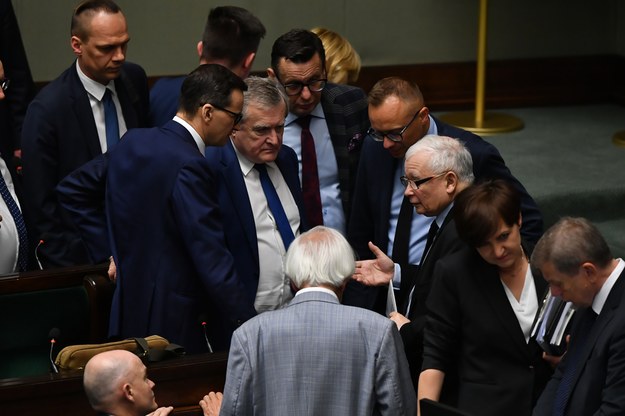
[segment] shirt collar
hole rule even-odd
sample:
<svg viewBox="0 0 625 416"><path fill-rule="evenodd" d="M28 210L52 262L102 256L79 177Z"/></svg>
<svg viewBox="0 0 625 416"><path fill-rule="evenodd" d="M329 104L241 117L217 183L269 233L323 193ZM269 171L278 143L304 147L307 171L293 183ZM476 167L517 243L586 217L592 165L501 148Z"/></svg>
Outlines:
<svg viewBox="0 0 625 416"><path fill-rule="evenodd" d="M440 228L442 228L443 223L445 219L454 205L454 201L452 201L436 218L435 220L440 230Z"/></svg>
<svg viewBox="0 0 625 416"><path fill-rule="evenodd" d="M234 143L232 141L232 145L236 155L242 172L245 178L251 172L255 165L256 164L252 162L240 153ZM277 166L274 162L269 162L264 164L271 169Z"/></svg>
<svg viewBox="0 0 625 416"><path fill-rule="evenodd" d="M77 59L75 64L78 76L83 86L88 93L92 96L99 101L101 101L107 88L111 90L115 95L116 93L115 85L114 81L110 81L106 86L88 77L82 70L79 64Z"/></svg>
<svg viewBox="0 0 625 416"><path fill-rule="evenodd" d="M308 287L298 290L295 295L296 296L309 292L323 292L332 295L337 301L339 300L337 295L336 294L336 293L329 289L321 287Z"/></svg>
<svg viewBox="0 0 625 416"><path fill-rule="evenodd" d="M619 258L618 263L593 300L592 307L593 311L598 315L600 314L603 308L612 288L625 268L625 262Z"/></svg>
<svg viewBox="0 0 625 416"><path fill-rule="evenodd" d="M201 154L205 155L206 146L204 142L198 132L187 122L183 119L178 116L174 116L173 120L177 122L183 126L191 135L196 143L197 146Z"/></svg>

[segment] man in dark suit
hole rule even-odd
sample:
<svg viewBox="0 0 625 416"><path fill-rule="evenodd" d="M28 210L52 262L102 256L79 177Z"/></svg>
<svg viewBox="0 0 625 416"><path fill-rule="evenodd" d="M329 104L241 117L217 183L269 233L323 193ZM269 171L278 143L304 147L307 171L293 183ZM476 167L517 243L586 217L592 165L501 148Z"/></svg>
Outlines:
<svg viewBox="0 0 625 416"><path fill-rule="evenodd" d="M297 157L291 148L282 145L282 136L287 109L287 99L280 85L268 78L251 77L246 80L248 88L244 93L243 118L231 135L231 140L223 147L207 148L206 156L210 164L217 172L219 183L219 202L225 233L226 245L234 257L237 273L245 285L247 302L255 305L257 313L276 309L286 304L292 297L289 279L285 276L283 266L285 253L292 239L306 229L302 198L298 175ZM278 199L274 201L266 194L265 186L272 186ZM261 172L264 166L270 182L265 185ZM285 223L280 222L282 218L286 219Z"/></svg>
<svg viewBox="0 0 625 416"><path fill-rule="evenodd" d="M234 125L240 120L245 83L222 65L207 64L193 71L183 83L180 108L176 117L161 128L133 129L111 151L72 173L59 185L62 201L83 233L87 242L94 242L95 254L102 235L108 236L117 269L117 285L111 309L110 336L123 338L158 334L194 353L227 348L233 331L242 322L255 314L253 303L246 298L244 286L235 271L232 255L226 248L217 197L217 179L204 155L205 146L224 146Z"/></svg>
<svg viewBox="0 0 625 416"><path fill-rule="evenodd" d="M473 170L476 181L500 178L510 181L522 194L523 236L530 241L537 241L542 232L542 217L535 203L523 186L510 172L496 148L476 135L443 123L430 115L418 86L411 82L391 76L376 83L369 93L369 116L372 126L363 146L348 234L348 239L361 258L371 258L367 243L372 242L404 268L416 269L421 259L432 218L414 214L403 193L403 188L399 182L403 167L403 159L408 148L427 134L455 137L465 144L473 159ZM346 291L345 303L373 308L378 293L353 285L350 291ZM409 231L401 237L396 233L397 228ZM399 292L398 297L400 303L407 294Z"/></svg>
<svg viewBox="0 0 625 416"><path fill-rule="evenodd" d="M390 317L397 325L401 333L411 372L413 383L416 391L421 368L423 332L426 313L425 302L430 291L434 266L439 259L458 250L464 245L458 237L453 220L454 198L474 181L471 155L466 148L459 140L443 136L427 135L410 147L406 153L405 175L400 178L405 187L405 194L418 214L433 219L420 268L416 274L411 270L401 269L382 251L370 242L370 247L377 259L358 261L354 278L360 282L369 285L387 285L400 279L402 292L408 294L404 301L398 304L398 310L390 313Z"/></svg>
<svg viewBox="0 0 625 416"><path fill-rule="evenodd" d="M24 190L31 209L31 241L36 242L42 241L35 252L43 268L89 263L86 250L65 211L61 209L54 190L59 181L75 169L107 150L129 129L147 125L148 103L147 78L141 67L124 61L129 38L125 17L113 0L87 0L79 5L74 12L71 28L71 44L77 61L42 90L28 108L22 133ZM110 128L106 129L108 116Z"/></svg>
<svg viewBox="0 0 625 416"><path fill-rule="evenodd" d="M620 415L625 413L625 264L622 259L613 258L608 245L595 226L585 219L567 217L560 220L546 232L535 247L530 263L534 274L545 278L549 284L553 295L572 302L577 308L567 351L535 407L533 415Z"/></svg>
<svg viewBox="0 0 625 416"><path fill-rule="evenodd" d="M269 76L276 79L284 86L289 97L289 114L286 120L284 143L296 151L300 165L300 176L309 226L322 224L336 229L345 234L361 144L365 131L369 126L366 97L362 89L344 85L328 84L325 68L325 52L320 39L312 32L301 29L294 29L281 36L275 41L272 49L271 66L268 70Z"/></svg>
<svg viewBox="0 0 625 416"><path fill-rule="evenodd" d="M203 33L202 40L198 42L197 49L200 64L214 63L223 65L242 78L246 78L251 70L261 38L265 36L266 30L261 21L246 9L234 6L219 6L210 10ZM162 77L150 88L150 125L155 126L161 126L171 119L177 112L180 89L185 77Z"/></svg>

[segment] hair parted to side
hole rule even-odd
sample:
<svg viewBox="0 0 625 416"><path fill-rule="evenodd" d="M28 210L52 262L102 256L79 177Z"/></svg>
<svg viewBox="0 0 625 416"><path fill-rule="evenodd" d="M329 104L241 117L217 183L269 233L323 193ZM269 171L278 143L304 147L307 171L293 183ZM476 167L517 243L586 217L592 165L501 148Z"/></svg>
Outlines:
<svg viewBox="0 0 625 416"><path fill-rule="evenodd" d="M70 29L71 36L76 36L84 41L88 41L89 34L86 26L86 21L91 18L96 14L100 12L105 12L109 14L115 14L121 12L121 8L112 0L85 0L78 5L74 10L72 17Z"/></svg>
<svg viewBox="0 0 625 416"><path fill-rule="evenodd" d="M249 105L265 109L272 109L284 102L284 118L288 113L288 99L283 86L273 79L264 77L252 76L245 79L245 82L248 88L244 93L244 101L242 113L243 114L242 123L246 121Z"/></svg>
<svg viewBox="0 0 625 416"><path fill-rule="evenodd" d="M497 232L501 219L508 227L517 223L520 217L521 209L521 200L518 192L508 181L497 179L476 184L467 188L458 194L455 200L454 217L458 234L461 239L474 248L479 247Z"/></svg>
<svg viewBox="0 0 625 416"><path fill-rule="evenodd" d="M201 58L208 61L219 60L226 60L232 68L240 64L248 54L257 52L261 39L266 35L266 28L259 19L246 9L234 6L221 6L210 9L202 37L202 51Z"/></svg>
<svg viewBox="0 0 625 416"><path fill-rule="evenodd" d="M199 108L205 104L210 103L225 108L229 106L232 91L239 90L243 92L247 90L245 82L231 71L223 66L216 64L203 64L198 67L187 76L183 82L179 102L179 110L188 116L193 116Z"/></svg>
<svg viewBox="0 0 625 416"><path fill-rule="evenodd" d="M470 184L474 181L473 166L471 155L463 143L456 139L446 136L430 135L426 135L410 147L406 152L405 159L407 160L416 153L427 152L430 156L428 162L428 166L434 173L439 174L447 171L451 171L455 173L459 181L465 184Z"/></svg>
<svg viewBox="0 0 625 416"><path fill-rule="evenodd" d="M424 106L424 99L420 89L417 84L398 77L388 77L380 80L372 87L368 95L368 103L373 107L379 107L388 97L393 96L399 97L402 101L419 103Z"/></svg>
<svg viewBox="0 0 625 416"><path fill-rule="evenodd" d="M326 285L339 289L353 274L355 269L355 258L353 250L345 238L336 230L322 226L317 226L297 237L288 249L285 262L285 273L292 281L296 287L301 288L306 285L314 287Z"/></svg>
<svg viewBox="0 0 625 416"><path fill-rule="evenodd" d="M322 42L325 51L326 59L326 69L328 81L332 83L340 84L353 83L357 81L361 67L361 60L359 55L348 40L336 32L325 28L317 27L310 30L319 37Z"/></svg>
<svg viewBox="0 0 625 416"><path fill-rule="evenodd" d="M611 251L606 241L594 224L584 218L563 217L547 230L535 246L530 262L533 272L537 276L542 276L541 268L547 263L551 263L559 272L571 276L576 274L583 263L589 262L600 268L604 268L608 266L613 258Z"/></svg>
<svg viewBox="0 0 625 416"><path fill-rule="evenodd" d="M325 71L326 63L325 51L322 43L318 36L312 32L304 29L292 29L292 30L280 36L273 44L271 55L271 65L274 72L280 77L280 73L278 67L281 58L297 63L305 63L311 60L317 52L320 57L323 70Z"/></svg>

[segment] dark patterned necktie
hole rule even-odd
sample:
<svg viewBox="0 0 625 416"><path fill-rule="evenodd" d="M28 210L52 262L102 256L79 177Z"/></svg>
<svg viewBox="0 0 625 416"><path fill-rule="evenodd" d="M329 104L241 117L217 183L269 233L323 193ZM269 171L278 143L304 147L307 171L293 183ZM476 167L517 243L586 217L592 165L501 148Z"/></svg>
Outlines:
<svg viewBox="0 0 625 416"><path fill-rule="evenodd" d="M316 153L314 139L309 129L311 116L310 115L297 119L296 123L301 126L301 148L302 170L302 189L306 215L310 226L323 225L323 220L318 170Z"/></svg>
<svg viewBox="0 0 625 416"><path fill-rule="evenodd" d="M393 242L392 259L399 264L408 264L409 260L409 248L412 220L414 209L408 198L404 196L402 202L395 231L395 234Z"/></svg>
<svg viewBox="0 0 625 416"><path fill-rule="evenodd" d="M17 230L19 242L18 261L17 260L18 271L24 271L27 269L28 259L28 242L26 229L23 217L17 204L13 198L8 188L4 178L0 174L0 193L9 211L13 218Z"/></svg>

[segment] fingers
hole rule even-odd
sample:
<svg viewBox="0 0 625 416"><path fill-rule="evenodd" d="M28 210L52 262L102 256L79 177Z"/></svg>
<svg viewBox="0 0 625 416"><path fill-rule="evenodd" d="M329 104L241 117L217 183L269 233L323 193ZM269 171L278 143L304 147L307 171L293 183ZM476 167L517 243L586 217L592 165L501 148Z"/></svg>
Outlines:
<svg viewBox="0 0 625 416"><path fill-rule="evenodd" d="M148 415L149 416L164 416L168 415L173 411L173 407L171 406L167 407L163 407L159 408L153 412Z"/></svg>
<svg viewBox="0 0 625 416"><path fill-rule="evenodd" d="M385 255L377 246L370 241L368 242L368 246L372 253L377 257L378 257L381 255Z"/></svg>
<svg viewBox="0 0 625 416"><path fill-rule="evenodd" d="M202 400L200 400L199 404L203 411L203 416L218 416L223 398L223 394L220 392L209 392L209 394L204 396Z"/></svg>

